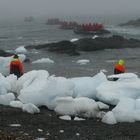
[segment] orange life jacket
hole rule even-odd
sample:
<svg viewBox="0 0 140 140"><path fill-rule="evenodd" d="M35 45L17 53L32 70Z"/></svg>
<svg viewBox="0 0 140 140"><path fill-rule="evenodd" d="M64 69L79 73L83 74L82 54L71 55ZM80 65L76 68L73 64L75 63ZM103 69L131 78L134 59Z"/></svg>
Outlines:
<svg viewBox="0 0 140 140"><path fill-rule="evenodd" d="M16 77L20 77L23 73L23 67L21 61L19 59L15 59L11 61L10 64L10 74L14 74L18 76Z"/></svg>
<svg viewBox="0 0 140 140"><path fill-rule="evenodd" d="M125 71L125 70L124 66L120 65L121 64L117 64L115 65L115 69L116 69L122 72L123 74Z"/></svg>

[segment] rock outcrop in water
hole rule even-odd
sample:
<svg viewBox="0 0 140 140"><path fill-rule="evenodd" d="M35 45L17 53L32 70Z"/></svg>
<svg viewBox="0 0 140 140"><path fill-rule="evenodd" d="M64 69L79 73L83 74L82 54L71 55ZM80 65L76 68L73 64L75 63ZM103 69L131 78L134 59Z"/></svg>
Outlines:
<svg viewBox="0 0 140 140"><path fill-rule="evenodd" d="M5 50L0 50L0 56L5 57L12 56L14 54L7 52L3 51Z"/></svg>
<svg viewBox="0 0 140 140"><path fill-rule="evenodd" d="M107 49L111 49L134 48L139 48L140 46L140 41L136 39L127 39L121 36L114 35L108 38L98 37L94 39L90 38L83 38L78 40L74 42L66 41L62 41L55 43L46 44L34 46L28 46L25 48L30 49L39 49L46 50L51 52L64 53L71 55L78 55L79 53L79 51L93 51Z"/></svg>
<svg viewBox="0 0 140 140"><path fill-rule="evenodd" d="M65 41L62 41L55 43L44 44L35 46L28 46L25 48L30 49L32 48L37 49L41 49L46 50L52 52L63 53L71 55L79 55L79 52L76 50L77 46L71 42L69 41L63 40Z"/></svg>
<svg viewBox="0 0 140 140"><path fill-rule="evenodd" d="M119 24L119 26L129 26L140 27L140 17L139 19L133 20L127 21L129 22Z"/></svg>
<svg viewBox="0 0 140 140"><path fill-rule="evenodd" d="M113 49L128 48L134 48L138 47L136 48L140 47L140 41L136 39L127 39L121 36L117 36L115 35L113 36L112 36L108 38L97 37L96 39L88 38L81 39L75 42L74 42L77 46L77 50L80 51L93 51L107 49Z"/></svg>

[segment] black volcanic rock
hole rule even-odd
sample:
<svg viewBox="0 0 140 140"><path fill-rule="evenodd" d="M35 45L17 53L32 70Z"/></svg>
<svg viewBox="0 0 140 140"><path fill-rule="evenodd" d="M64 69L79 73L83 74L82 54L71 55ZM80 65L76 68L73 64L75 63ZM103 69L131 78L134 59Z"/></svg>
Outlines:
<svg viewBox="0 0 140 140"><path fill-rule="evenodd" d="M40 45L34 46L28 46L25 48L29 49L33 49L31 48L38 49L47 50L51 52L64 53L71 55L79 55L79 54L76 50L76 48L77 46L71 42L69 41L64 41L66 40L55 43L52 43Z"/></svg>
<svg viewBox="0 0 140 140"><path fill-rule="evenodd" d="M139 27L140 25L140 17L139 19L133 20L127 21L129 22L119 24L119 26L130 26Z"/></svg>
<svg viewBox="0 0 140 140"><path fill-rule="evenodd" d="M94 51L99 50L108 49L131 48L136 48L140 47L140 41L136 39L127 39L121 36L115 35L112 36L107 38L100 37L94 38L96 39L88 38L83 38L78 40L74 42L66 41L62 41L55 43L46 44L34 46L28 46L25 48L30 49L34 49L32 48L46 50L51 52L64 53L71 55L79 55L79 51Z"/></svg>
<svg viewBox="0 0 140 140"><path fill-rule="evenodd" d="M105 38L99 37L95 39L88 38L80 39L79 40L74 42L75 45L77 45L77 50L80 51L93 51L106 49L110 49L125 48L133 48L140 47L140 41L136 39L127 39L121 36L113 35L115 36L108 37L110 38Z"/></svg>
<svg viewBox="0 0 140 140"><path fill-rule="evenodd" d="M78 55L79 54L76 50L76 45L69 41L63 41L56 43L48 44L49 49L48 50L52 52L66 53L70 55Z"/></svg>
<svg viewBox="0 0 140 140"><path fill-rule="evenodd" d="M3 51L5 50L0 50L0 56L5 57L11 56L15 54L13 54L8 52Z"/></svg>

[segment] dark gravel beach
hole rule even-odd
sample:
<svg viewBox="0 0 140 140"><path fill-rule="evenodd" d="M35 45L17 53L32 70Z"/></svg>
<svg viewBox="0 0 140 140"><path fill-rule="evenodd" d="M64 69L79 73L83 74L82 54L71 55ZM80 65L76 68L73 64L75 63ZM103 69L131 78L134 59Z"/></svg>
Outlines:
<svg viewBox="0 0 140 140"><path fill-rule="evenodd" d="M3 140L30 140L39 139L43 138L47 140L78 140L76 139L83 140L95 140L93 139L100 140L139 140L140 138L140 122L130 123L119 123L115 125L108 125L103 123L98 119L89 119L82 121L75 121L63 120L59 119L55 112L49 110L45 107L40 108L41 112L38 114L34 114L34 115L23 112L19 109L4 106L0 106L0 114L1 112L0 119L0 139ZM15 126L10 126L10 124L15 124ZM20 124L20 126L16 126L16 124Z"/></svg>

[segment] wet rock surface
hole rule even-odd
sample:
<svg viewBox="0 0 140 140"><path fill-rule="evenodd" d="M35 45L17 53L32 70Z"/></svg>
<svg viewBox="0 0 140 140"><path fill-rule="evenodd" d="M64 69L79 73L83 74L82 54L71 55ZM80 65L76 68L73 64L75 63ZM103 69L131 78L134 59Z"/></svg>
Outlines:
<svg viewBox="0 0 140 140"><path fill-rule="evenodd" d="M49 110L45 107L40 108L41 112L38 114L34 114L34 115L23 112L22 111L21 109L12 108L7 106L0 106L0 114L1 112L0 119L0 138L3 140L31 140L39 138L43 138L47 140L78 140L76 139L85 140L94 140L92 139L99 140L120 140L124 139L129 140L136 140L140 139L140 122L130 123L119 123L115 125L108 125L101 122L102 121L96 118L92 119L87 119L83 121L73 121L69 120L69 121L59 119L55 112ZM16 125L16 124L20 124L20 126ZM15 125L11 125L11 124L15 124Z"/></svg>
<svg viewBox="0 0 140 140"><path fill-rule="evenodd" d="M44 51L56 52L62 54L60 53L65 53L73 56L78 55L80 54L76 51L76 45L69 41L62 41L55 43L45 44L34 46L28 46L25 48L30 49L40 49Z"/></svg>
<svg viewBox="0 0 140 140"><path fill-rule="evenodd" d="M115 35L112 36L107 38L103 37L98 37L94 39L90 38L83 38L78 40L74 42L66 41L62 41L55 43L46 44L38 45L34 46L34 45L25 47L28 49L40 49L44 51L46 50L52 52L60 53L64 53L70 55L79 55L80 53L80 51L94 51L108 49L114 49L131 48L140 48L140 42L139 40L130 38L131 39L127 39L121 36Z"/></svg>
<svg viewBox="0 0 140 140"><path fill-rule="evenodd" d="M121 36L113 35L115 36L112 36L108 38L106 38L98 37L94 39L88 38L81 39L74 43L77 45L77 50L84 51L93 51L107 49L112 49L133 48L140 47L140 41L136 39L127 39Z"/></svg>
<svg viewBox="0 0 140 140"><path fill-rule="evenodd" d="M13 55L12 53L7 52L3 50L0 50L0 56L5 57L7 57Z"/></svg>

